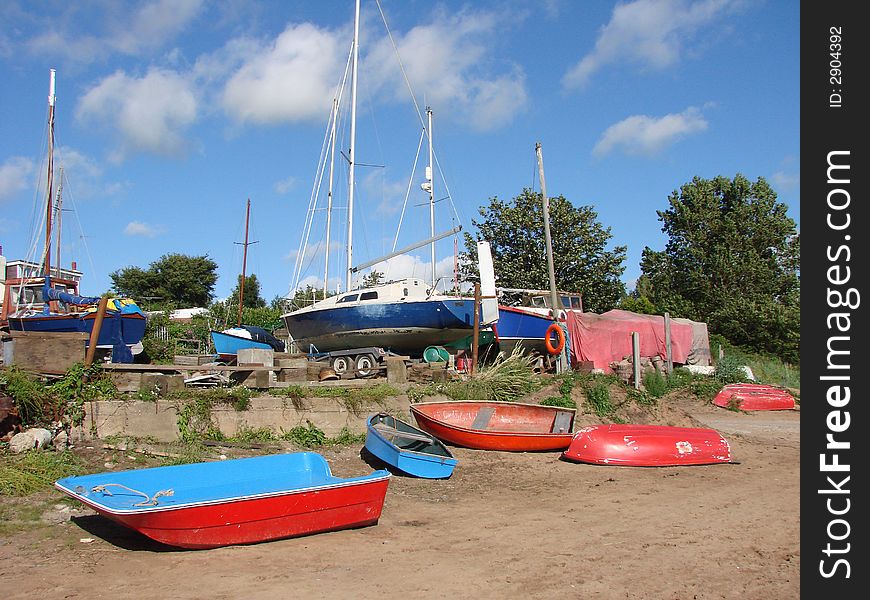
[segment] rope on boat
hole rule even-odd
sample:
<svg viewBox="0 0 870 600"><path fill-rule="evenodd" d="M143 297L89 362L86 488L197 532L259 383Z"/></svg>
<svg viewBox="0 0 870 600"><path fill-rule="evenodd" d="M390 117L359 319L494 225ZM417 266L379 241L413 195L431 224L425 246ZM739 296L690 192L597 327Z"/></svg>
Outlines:
<svg viewBox="0 0 870 600"><path fill-rule="evenodd" d="M156 506L158 502L158 498L162 496L170 496L174 495L174 491L171 489L161 490L155 493L152 497L145 493L117 483L108 483L96 486L92 488L92 492L100 492L112 496L113 494L107 488L111 486L119 487L129 491L143 496L146 500L135 504L132 506Z"/></svg>

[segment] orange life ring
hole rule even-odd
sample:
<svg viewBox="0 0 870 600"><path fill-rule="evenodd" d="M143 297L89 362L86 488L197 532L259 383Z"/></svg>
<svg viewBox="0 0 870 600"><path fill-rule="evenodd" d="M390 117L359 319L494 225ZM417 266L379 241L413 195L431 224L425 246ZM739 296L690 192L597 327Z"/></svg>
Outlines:
<svg viewBox="0 0 870 600"><path fill-rule="evenodd" d="M565 334L561 326L557 323L553 323L546 330L544 342L546 348L549 353L554 355L561 353L565 344ZM552 332L556 332L557 336L557 342L556 346L552 346L551 338Z"/></svg>

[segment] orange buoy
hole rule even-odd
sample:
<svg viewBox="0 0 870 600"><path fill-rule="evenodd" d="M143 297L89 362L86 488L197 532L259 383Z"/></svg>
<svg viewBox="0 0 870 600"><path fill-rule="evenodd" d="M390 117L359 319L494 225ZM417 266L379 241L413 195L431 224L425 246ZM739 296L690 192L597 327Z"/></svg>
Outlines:
<svg viewBox="0 0 870 600"><path fill-rule="evenodd" d="M560 353L564 347L565 343L565 334L561 326L557 323L553 323L546 330L544 342L546 348L549 353L554 355ZM557 343L554 347L551 340L553 331L556 333Z"/></svg>

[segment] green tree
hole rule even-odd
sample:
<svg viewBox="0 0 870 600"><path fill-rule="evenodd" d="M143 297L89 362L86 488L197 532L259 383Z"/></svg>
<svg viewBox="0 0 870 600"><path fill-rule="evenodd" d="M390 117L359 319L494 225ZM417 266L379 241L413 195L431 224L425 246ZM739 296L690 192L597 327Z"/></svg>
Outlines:
<svg viewBox="0 0 870 600"><path fill-rule="evenodd" d="M575 207L561 195L550 198L549 211L556 285L561 291L582 292L584 309L595 312L606 311L616 306L626 292L620 278L625 268L626 246L619 246L607 251L607 246L612 237L611 230L597 221L598 216L591 206ZM466 232L463 274L476 273L476 241L485 240L490 243L498 287L549 289L549 280L543 220L542 194L525 188L520 195L507 202L492 197L488 206L480 207L481 221L471 221L478 229L476 240Z"/></svg>
<svg viewBox="0 0 870 600"><path fill-rule="evenodd" d="M147 270L136 267L126 267L110 274L114 291L141 301L146 298L158 298L163 305L184 307L199 306L208 306L214 296L213 292L217 279L217 264L206 255L200 256L189 256L175 253L162 256L159 260L152 262Z"/></svg>
<svg viewBox="0 0 870 600"><path fill-rule="evenodd" d="M709 180L697 177L669 195L669 209L656 212L669 239L663 252L644 248L641 267L648 284L648 297L661 311L706 322L712 329L735 344L795 361L799 358L800 292L799 269L800 241L795 222L786 214L787 206L777 200L776 193L762 177L752 183L740 173L732 179L721 176Z"/></svg>
<svg viewBox="0 0 870 600"><path fill-rule="evenodd" d="M376 270L373 270L368 274L363 277L362 283L362 287L366 288L369 287L375 287L383 283L385 279L385 274Z"/></svg>
<svg viewBox="0 0 870 600"><path fill-rule="evenodd" d="M244 286L243 303L243 307L248 308L260 308L266 306L266 301L260 295L260 284L255 273L245 277ZM234 300L236 309L238 307L238 300L242 282L242 276L239 274L236 286L232 292L230 298Z"/></svg>
<svg viewBox="0 0 870 600"><path fill-rule="evenodd" d="M322 288L316 288L308 284L304 289L297 289L293 297L286 303L289 310L296 310L310 305L324 299L324 293ZM332 292L326 291L326 297L336 295Z"/></svg>

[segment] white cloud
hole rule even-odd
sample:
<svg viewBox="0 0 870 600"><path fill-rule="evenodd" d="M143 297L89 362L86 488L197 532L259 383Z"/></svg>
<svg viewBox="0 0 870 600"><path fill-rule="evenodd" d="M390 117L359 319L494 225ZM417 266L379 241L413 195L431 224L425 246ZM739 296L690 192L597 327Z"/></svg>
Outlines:
<svg viewBox="0 0 870 600"><path fill-rule="evenodd" d="M488 130L509 123L528 103L524 72L519 66L509 65L507 74L494 72L498 67L498 36L505 35L506 24L497 14L464 10L456 14L436 13L431 24L414 27L405 34L393 36L406 73L415 92L437 111L442 107L451 111L448 117L464 121L476 130ZM407 88L389 38L383 37L372 44L372 48L366 55L361 74L375 90L381 89L393 98L407 99Z"/></svg>
<svg viewBox="0 0 870 600"><path fill-rule="evenodd" d="M62 56L71 61L86 64L104 59L107 54L118 53L129 55L141 55L162 47L187 29L200 12L204 0L155 0L142 4L136 11L122 3L104 3L98 16L92 19L91 25L101 29L97 34L88 34L64 25L78 23L86 15L79 13L83 8L71 2L66 11L53 21L54 25L49 31L34 37L27 42L27 48L36 55Z"/></svg>
<svg viewBox="0 0 870 600"><path fill-rule="evenodd" d="M792 173L781 171L777 171L771 176L771 180L776 188L781 191L788 192L794 191L800 187L800 177L799 173Z"/></svg>
<svg viewBox="0 0 870 600"><path fill-rule="evenodd" d="M34 171L34 164L32 160L24 157L11 157L0 165L0 200L11 197L23 190L28 189L31 185L29 179Z"/></svg>
<svg viewBox="0 0 870 600"><path fill-rule="evenodd" d="M135 78L119 71L105 78L85 93L77 109L77 117L84 121L94 121L116 132L120 136L117 159L122 160L131 153L144 152L165 156L181 156L188 146L182 132L197 119L197 102L190 82L175 72L152 67L144 77Z"/></svg>
<svg viewBox="0 0 870 600"><path fill-rule="evenodd" d="M423 259L418 256L403 254L378 263L368 269L366 274L370 271L378 271L384 274L384 280L389 281L412 277L420 278L427 282L431 282L431 262L427 259ZM438 282L438 289L452 288L454 258L450 256L437 261L435 270L437 278L445 278ZM357 274L360 280L365 274Z"/></svg>
<svg viewBox="0 0 870 600"><path fill-rule="evenodd" d="M269 47L246 48L249 54L243 64L228 81L223 93L223 104L226 111L240 121L265 124L289 121L320 120L324 118L345 62L345 48L349 46L336 32L326 30L307 23L289 25Z"/></svg>
<svg viewBox="0 0 870 600"><path fill-rule="evenodd" d="M638 0L625 4L618 4L614 9L610 22L602 28L593 50L567 71L561 83L568 89L583 87L595 73L606 66L621 63L632 63L644 69L663 69L676 63L684 54L689 41L706 25L721 27L722 14L741 5L740 0Z"/></svg>
<svg viewBox="0 0 870 600"><path fill-rule="evenodd" d="M147 223L135 221L131 221L125 228L124 233L129 236L137 236L153 238L166 232L166 228L161 225L151 225Z"/></svg>
<svg viewBox="0 0 870 600"><path fill-rule="evenodd" d="M278 194L283 195L287 193L296 186L296 177L290 176L286 178L275 183L273 187Z"/></svg>
<svg viewBox="0 0 870 600"><path fill-rule="evenodd" d="M630 155L653 156L683 137L706 130L708 123L697 108L690 107L678 114L669 114L659 118L642 115L633 115L607 128L598 141L593 150L594 155L603 156L618 148Z"/></svg>

